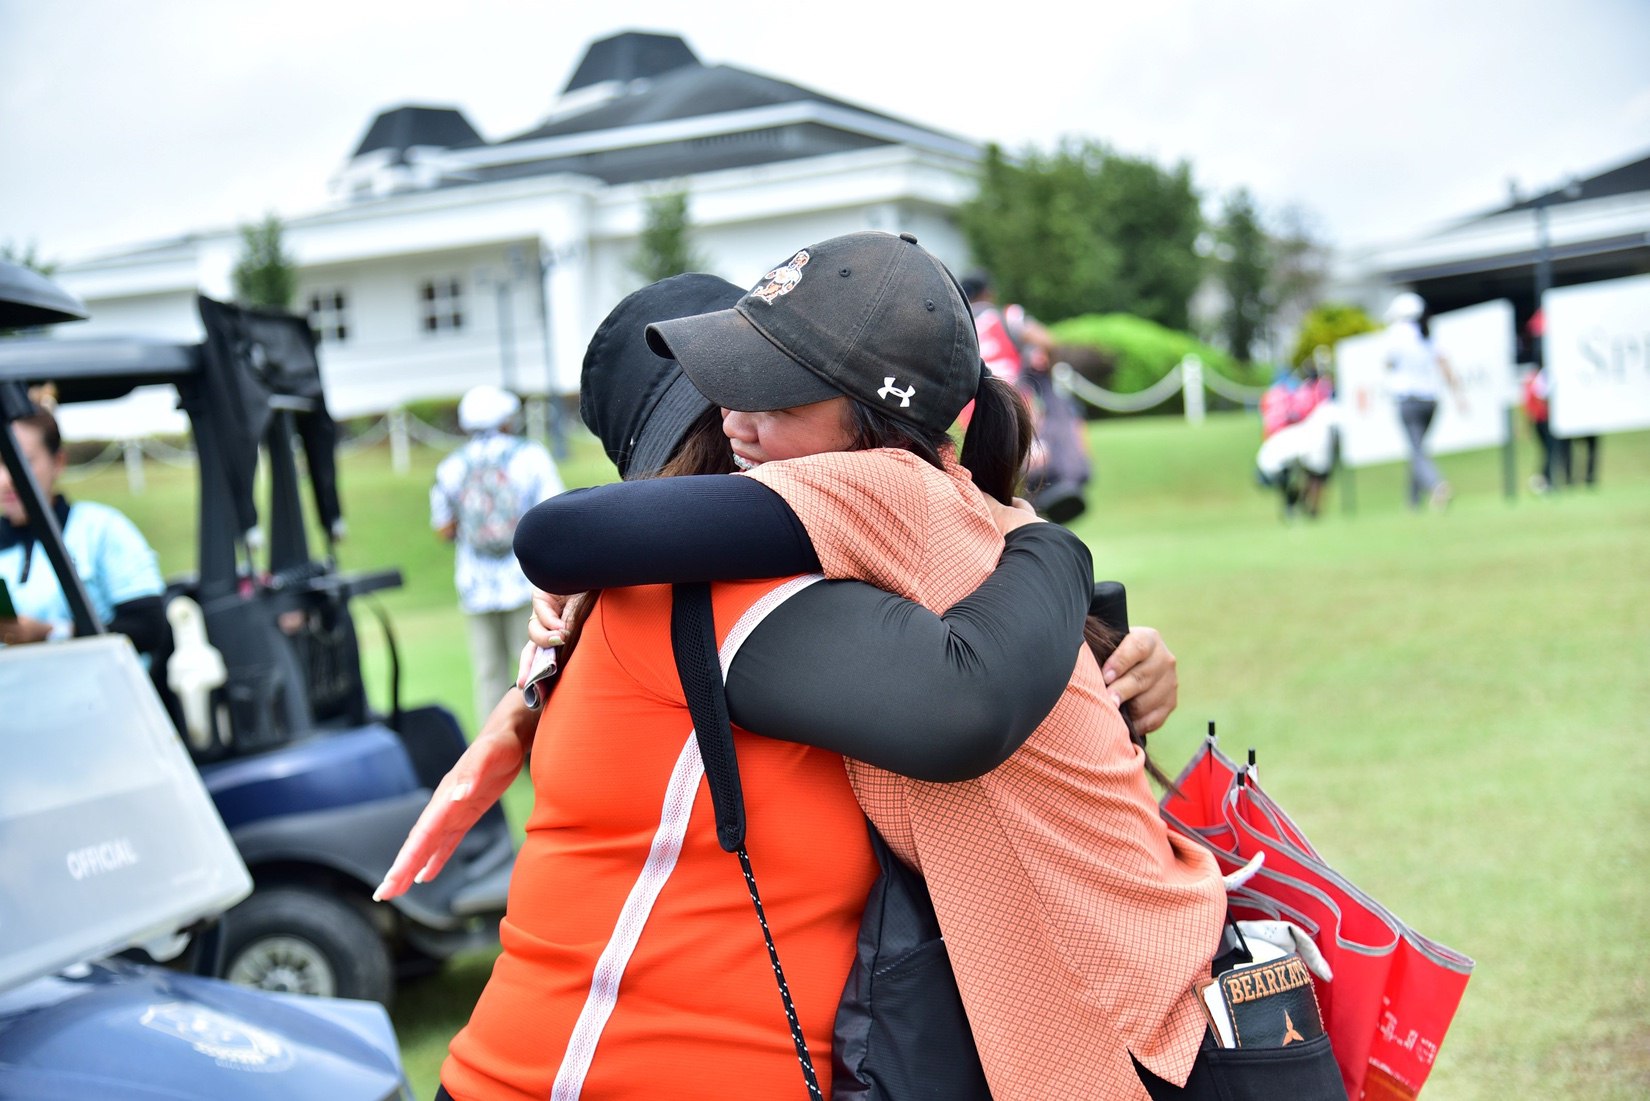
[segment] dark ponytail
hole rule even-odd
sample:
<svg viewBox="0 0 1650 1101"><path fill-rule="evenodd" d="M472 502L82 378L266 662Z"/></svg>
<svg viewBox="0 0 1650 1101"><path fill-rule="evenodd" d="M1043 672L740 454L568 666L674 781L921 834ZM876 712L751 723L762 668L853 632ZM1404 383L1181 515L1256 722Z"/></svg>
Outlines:
<svg viewBox="0 0 1650 1101"><path fill-rule="evenodd" d="M1034 434L1032 417L1023 397L1012 385L1001 379L987 375L983 377L976 392L973 411L963 442L960 461L969 471L976 486L1002 503L1010 504L1019 487Z"/></svg>

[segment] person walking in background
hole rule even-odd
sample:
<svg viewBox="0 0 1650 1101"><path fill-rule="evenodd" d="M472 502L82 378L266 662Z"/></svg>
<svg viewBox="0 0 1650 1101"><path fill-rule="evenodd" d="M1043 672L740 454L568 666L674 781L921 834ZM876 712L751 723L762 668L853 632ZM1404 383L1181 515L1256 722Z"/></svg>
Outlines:
<svg viewBox="0 0 1650 1101"><path fill-rule="evenodd" d="M1573 443L1571 438L1554 436L1550 429L1549 411L1552 387L1551 377L1544 360L1544 314L1538 309L1528 322L1527 331L1537 367L1524 383L1525 408L1542 448L1543 463L1541 473L1530 480L1533 488L1538 494L1574 484L1575 475L1572 463ZM1598 468L1599 438L1596 434L1577 438L1586 452L1584 482L1589 488L1596 484Z"/></svg>
<svg viewBox="0 0 1650 1101"><path fill-rule="evenodd" d="M443 538L455 543L455 586L468 621L476 718L485 717L514 678L523 618L530 612L532 591L513 554L515 526L528 509L565 488L546 448L513 432L521 404L515 396L493 385L478 385L462 396L458 411L459 425L471 438L438 465L430 497L431 527Z"/></svg>
<svg viewBox="0 0 1650 1101"><path fill-rule="evenodd" d="M1313 519L1319 514L1322 494L1336 460L1339 419L1332 382L1320 373L1316 356L1296 369L1279 367L1259 403L1263 441L1256 457L1256 477L1261 486L1280 490L1286 519L1292 519L1298 511Z"/></svg>
<svg viewBox="0 0 1650 1101"><path fill-rule="evenodd" d="M1521 385L1522 398L1527 419L1536 438L1540 453L1538 470L1530 476L1530 489L1538 495L1547 493L1555 486L1557 451L1550 430L1547 373L1544 368L1532 368L1525 372Z"/></svg>
<svg viewBox="0 0 1650 1101"><path fill-rule="evenodd" d="M1093 472L1081 416L1071 398L1056 387L1051 369L1055 342L1047 329L1018 305L999 306L995 301L992 280L986 272L976 270L959 280L973 316L982 359L992 374L1014 385L1028 401L1036 431L1025 477L1025 492L1039 513L1058 523L1069 523L1086 510L1084 492ZM960 419L966 427L972 404Z"/></svg>
<svg viewBox="0 0 1650 1101"><path fill-rule="evenodd" d="M1440 375L1464 410L1465 403L1457 380L1448 363L1433 344L1426 327L1426 304L1420 296L1406 291L1393 299L1385 314L1387 341L1386 362L1391 378L1391 388L1409 450L1408 505L1418 510L1425 498L1435 510L1447 507L1453 492L1426 451L1425 439L1436 414L1440 395L1439 384Z"/></svg>

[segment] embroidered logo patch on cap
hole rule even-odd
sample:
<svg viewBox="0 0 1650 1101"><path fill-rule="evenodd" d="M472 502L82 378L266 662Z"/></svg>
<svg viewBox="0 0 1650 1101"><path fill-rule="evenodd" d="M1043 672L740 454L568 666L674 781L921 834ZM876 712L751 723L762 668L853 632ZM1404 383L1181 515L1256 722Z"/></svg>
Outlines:
<svg viewBox="0 0 1650 1101"><path fill-rule="evenodd" d="M752 290L751 295L771 304L779 297L789 293L801 280L803 267L809 262L810 256L808 251L804 249L799 251L783 265L767 273L764 277L765 282Z"/></svg>

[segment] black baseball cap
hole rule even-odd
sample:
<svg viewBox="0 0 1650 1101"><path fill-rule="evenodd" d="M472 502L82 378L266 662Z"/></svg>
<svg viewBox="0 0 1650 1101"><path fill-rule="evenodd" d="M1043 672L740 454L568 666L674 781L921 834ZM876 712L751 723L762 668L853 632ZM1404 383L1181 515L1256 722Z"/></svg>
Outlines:
<svg viewBox="0 0 1650 1101"><path fill-rule="evenodd" d="M648 323L728 308L744 294L738 286L716 276L691 272L657 281L623 298L599 325L587 348L581 372L580 413L585 424L598 437L623 478L644 477L657 473L669 460L694 422L714 404L695 388L675 362L654 355L645 339Z"/></svg>
<svg viewBox="0 0 1650 1101"><path fill-rule="evenodd" d="M675 358L694 386L716 406L743 411L784 409L847 395L921 428L945 432L975 394L983 372L972 314L950 270L918 245L915 235L865 231L833 238L794 252L729 309L649 324L646 339L656 355Z"/></svg>

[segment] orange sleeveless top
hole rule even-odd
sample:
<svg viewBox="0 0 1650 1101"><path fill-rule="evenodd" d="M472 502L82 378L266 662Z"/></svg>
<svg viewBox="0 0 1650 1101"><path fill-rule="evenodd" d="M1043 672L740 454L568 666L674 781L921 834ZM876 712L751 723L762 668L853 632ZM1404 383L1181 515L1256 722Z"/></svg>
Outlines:
<svg viewBox="0 0 1650 1101"><path fill-rule="evenodd" d="M466 1027L454 1038L440 1078L458 1101L696 1098L765 1100L805 1096L802 1075L761 931L736 856L720 849L703 776L685 793L671 786L692 729L669 642L670 589L655 586L602 592L539 723L531 763L536 801L513 873L499 959ZM756 736L734 729L747 812L749 853L769 922L822 1086L829 1093L831 1029L875 868L862 815L837 754ZM651 876L659 890L616 984L609 958L630 896ZM771 580L713 586L719 642L750 604L777 585ZM673 867L658 883L658 835L674 801L688 820ZM588 1039L593 989L613 994L606 1022ZM570 1086L567 1066L585 1060L581 1082Z"/></svg>
<svg viewBox="0 0 1650 1101"><path fill-rule="evenodd" d="M1076 655L1071 682L1050 716L1006 763L977 780L946 784L910 780L851 760L846 767L861 804L897 852L925 875L995 1101L1079 1101L1145 1097L1129 1053L1165 1080L1185 1082L1206 1027L1192 983L1207 976L1225 912L1225 889L1212 856L1163 824L1144 772L1144 757L1133 744L1087 647ZM952 462L941 472L907 451L881 450L828 454L765 464L748 474L779 492L804 522L828 577L859 578L943 612L978 586L1000 558L1003 543L964 468Z"/></svg>

